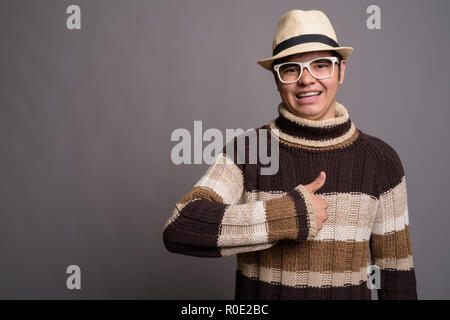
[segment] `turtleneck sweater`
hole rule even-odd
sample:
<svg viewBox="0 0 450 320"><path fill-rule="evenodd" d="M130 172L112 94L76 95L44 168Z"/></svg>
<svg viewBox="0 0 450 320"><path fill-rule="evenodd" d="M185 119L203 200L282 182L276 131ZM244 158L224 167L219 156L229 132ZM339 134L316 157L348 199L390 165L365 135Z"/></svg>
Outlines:
<svg viewBox="0 0 450 320"><path fill-rule="evenodd" d="M279 147L279 169L274 175L262 175L260 169L265 166L259 160L255 163L238 161L236 151L230 156L225 147L191 190L178 201L163 230L164 245L171 252L200 257L219 257L233 255L237 257L235 299L293 299L297 300L316 299L372 299L368 281L376 286L379 300L398 299L417 299L416 282L410 237L406 182L403 166L397 153L389 144L356 128L346 107L336 101L334 118L323 120L309 120L293 114L281 102L278 107L278 117L268 124L256 129L258 142L266 134L268 151L275 140ZM304 186L315 180L321 170L326 172L326 182L314 194L326 200L328 219L324 221L322 229L317 230L315 212L311 197ZM250 139L244 141L247 157ZM375 276L368 277L370 270L375 270Z"/></svg>

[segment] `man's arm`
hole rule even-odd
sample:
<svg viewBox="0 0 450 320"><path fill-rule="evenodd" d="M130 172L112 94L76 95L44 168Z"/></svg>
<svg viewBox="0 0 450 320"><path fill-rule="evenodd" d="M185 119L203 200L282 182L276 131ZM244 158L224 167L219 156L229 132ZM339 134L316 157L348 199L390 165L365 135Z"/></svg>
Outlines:
<svg viewBox="0 0 450 320"><path fill-rule="evenodd" d="M377 207L377 211L370 241L372 263L380 268L381 272L381 288L377 290L379 300L408 299L417 299L416 281L413 263L412 250L410 236L406 180L404 173L402 164L395 150L389 147L384 156L382 174L377 182L382 191L378 200Z"/></svg>
<svg viewBox="0 0 450 320"><path fill-rule="evenodd" d="M317 233L314 210L310 196L304 187L300 185L276 199L239 204L244 188L243 166L239 166L225 154L221 153L204 175L187 194L178 201L172 215L164 227L163 236L164 244L169 251L187 255L207 257L218 257L266 249L274 245L277 241L282 239L301 240L313 238Z"/></svg>

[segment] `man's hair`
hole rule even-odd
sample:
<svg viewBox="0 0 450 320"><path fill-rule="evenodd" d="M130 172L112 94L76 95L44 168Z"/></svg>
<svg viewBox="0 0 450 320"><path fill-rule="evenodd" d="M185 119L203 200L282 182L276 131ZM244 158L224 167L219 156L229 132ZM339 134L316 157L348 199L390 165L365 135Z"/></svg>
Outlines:
<svg viewBox="0 0 450 320"><path fill-rule="evenodd" d="M278 58L280 59L275 59L272 64L272 72L274 76L277 85L279 80L277 74L275 70L273 70L273 66L282 63L287 62L290 58L290 56L286 56L288 57ZM330 55L338 58L338 79L340 80L341 65L340 63L343 59L341 55L338 52L329 50L330 54Z"/></svg>

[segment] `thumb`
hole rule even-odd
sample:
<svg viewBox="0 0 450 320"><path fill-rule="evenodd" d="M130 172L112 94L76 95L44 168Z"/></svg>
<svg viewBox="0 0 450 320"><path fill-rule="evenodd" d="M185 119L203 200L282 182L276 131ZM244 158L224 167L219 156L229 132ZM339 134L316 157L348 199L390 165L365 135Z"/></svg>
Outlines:
<svg viewBox="0 0 450 320"><path fill-rule="evenodd" d="M324 184L326 180L326 175L324 171L321 171L318 177L312 182L306 186L304 187L306 188L312 193L314 193L321 188Z"/></svg>

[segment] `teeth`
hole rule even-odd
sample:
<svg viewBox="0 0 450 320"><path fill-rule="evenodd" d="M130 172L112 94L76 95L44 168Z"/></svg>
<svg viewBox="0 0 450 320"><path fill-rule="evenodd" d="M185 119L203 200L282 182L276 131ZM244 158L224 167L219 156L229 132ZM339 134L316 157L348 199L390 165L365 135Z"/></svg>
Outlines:
<svg viewBox="0 0 450 320"><path fill-rule="evenodd" d="M297 94L297 97L301 97L299 98L304 97L318 95L321 93L319 92L307 92L309 93Z"/></svg>

